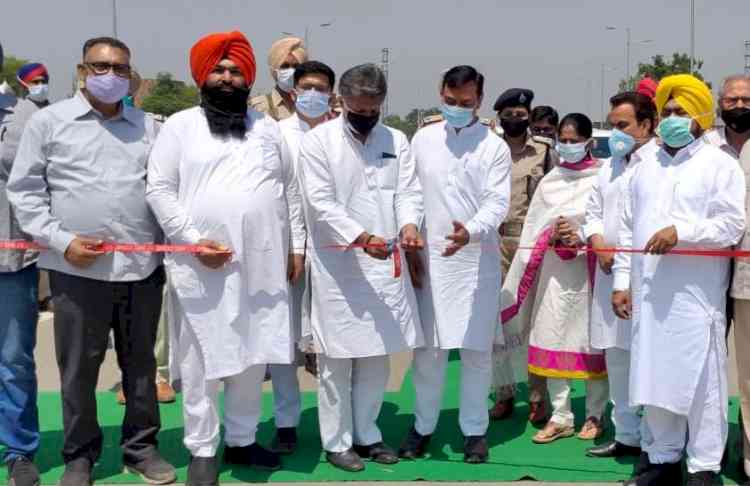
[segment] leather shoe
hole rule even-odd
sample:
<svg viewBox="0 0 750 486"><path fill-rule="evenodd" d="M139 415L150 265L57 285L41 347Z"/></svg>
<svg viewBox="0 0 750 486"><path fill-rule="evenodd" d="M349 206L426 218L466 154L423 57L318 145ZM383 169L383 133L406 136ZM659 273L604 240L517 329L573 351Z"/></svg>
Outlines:
<svg viewBox="0 0 750 486"><path fill-rule="evenodd" d="M296 450L297 444L297 436L295 427L289 427L285 428L278 428L276 435L273 440L271 446L271 450L276 453L283 455L287 455L291 454Z"/></svg>
<svg viewBox="0 0 750 486"><path fill-rule="evenodd" d="M30 459L23 456L19 456L7 462L8 474L8 486L39 486L40 482L40 478L38 469Z"/></svg>
<svg viewBox="0 0 750 486"><path fill-rule="evenodd" d="M174 482L176 478L175 468L161 457L157 452L147 458L136 462L125 460L123 461L126 471L140 476L146 483L160 485L168 484Z"/></svg>
<svg viewBox="0 0 750 486"><path fill-rule="evenodd" d="M338 468L350 472L358 472L364 470L365 466L359 455L354 450L350 449L342 452L326 452L326 458L329 463Z"/></svg>
<svg viewBox="0 0 750 486"><path fill-rule="evenodd" d="M374 462L382 464L394 464L400 461L399 460L398 456L394 450L381 441L377 443L365 446L359 445L354 445L353 450L362 458L368 458Z"/></svg>
<svg viewBox="0 0 750 486"><path fill-rule="evenodd" d="M635 456L640 456L641 452L641 448L626 445L616 441L612 441L612 442L599 446L589 448L586 452L586 455L590 457L612 457Z"/></svg>
<svg viewBox="0 0 750 486"><path fill-rule="evenodd" d="M534 425L540 426L546 424L549 418L549 415L547 411L546 403L542 401L529 402L530 411L528 421Z"/></svg>
<svg viewBox="0 0 750 486"><path fill-rule="evenodd" d="M418 433L414 427L412 427L407 435L404 439L400 447L398 454L400 458L413 460L424 456L427 447L431 439L431 435L422 435Z"/></svg>
<svg viewBox="0 0 750 486"><path fill-rule="evenodd" d="M682 484L682 466L680 462L677 463L659 464L652 464L642 473L630 479L623 484L627 486L678 486Z"/></svg>
<svg viewBox="0 0 750 486"><path fill-rule="evenodd" d="M497 401L493 407L489 411L489 416L491 420L502 420L510 418L512 416L514 408L514 398L509 398L509 399Z"/></svg>
<svg viewBox="0 0 750 486"><path fill-rule="evenodd" d="M266 449L256 443L247 446L235 447L225 446L223 459L225 463L252 466L258 469L271 471L280 469L281 465L279 454Z"/></svg>
<svg viewBox="0 0 750 486"><path fill-rule="evenodd" d="M65 466L64 472L58 484L60 486L90 486L92 483L91 475L92 469L92 462L87 458L81 456L66 463Z"/></svg>
<svg viewBox="0 0 750 486"><path fill-rule="evenodd" d="M191 456L187 474L186 486L218 486L218 467L216 457L193 457Z"/></svg>
<svg viewBox="0 0 750 486"><path fill-rule="evenodd" d="M487 463L488 455L488 444L485 436L466 436L464 443L464 462L472 464Z"/></svg>

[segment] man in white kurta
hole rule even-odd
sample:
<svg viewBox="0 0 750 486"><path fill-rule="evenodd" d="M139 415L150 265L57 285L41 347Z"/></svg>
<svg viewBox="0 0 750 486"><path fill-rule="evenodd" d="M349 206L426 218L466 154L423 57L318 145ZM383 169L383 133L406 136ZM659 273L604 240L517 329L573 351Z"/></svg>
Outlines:
<svg viewBox="0 0 750 486"><path fill-rule="evenodd" d="M191 52L191 66L196 83L201 87L201 105L175 114L166 121L150 155L147 198L166 235L172 243L199 244L208 248L197 256L181 253L170 254L166 262L172 288L173 318L171 363L174 378L182 381L185 434L184 443L192 455L188 484L210 484L217 472L215 458L220 438L219 386L224 382L225 461L271 469L279 468L279 457L255 443L256 427L261 414L261 388L267 364L291 363L293 352L290 319L290 289L287 279L288 273L300 274L305 237L301 201L292 162L275 121L246 107L247 97L256 71L248 59L249 43L240 32L210 35L198 42Z"/></svg>
<svg viewBox="0 0 750 486"><path fill-rule="evenodd" d="M295 101L295 114L279 122L279 127L291 155L296 172L300 147L304 134L330 118L330 100L335 82L335 75L329 66L316 61L308 61L296 66L294 77L294 90L291 95ZM296 359L293 364L275 364L269 366L273 386L274 402L274 419L277 433L272 445L274 451L284 454L289 454L295 450L297 443L296 429L299 424L301 409L301 397L297 372L298 364ZM309 329L309 288L303 278L292 287L292 330L295 344L303 345L299 342L304 328ZM306 258L306 266L310 262ZM305 277L310 276L308 270Z"/></svg>
<svg viewBox="0 0 750 486"><path fill-rule="evenodd" d="M662 255L674 248L728 248L740 241L745 225L745 180L736 161L719 149L705 143L700 134L714 122L711 92L703 82L689 75L664 77L657 90L656 105L662 118L658 131L664 144L654 156L642 161L633 170L623 207L618 246L645 249L647 254L624 258L625 254L618 253L615 260L612 303L617 314L624 314L632 294L632 320L630 406L645 406L645 417L652 440L644 446L650 462L648 468L626 484L681 484L680 458L687 448L688 485L710 485L719 471L727 435L727 393L725 327L725 301L729 278L729 258Z"/></svg>
<svg viewBox="0 0 750 486"><path fill-rule="evenodd" d="M461 390L459 424L464 437L464 461L472 463L485 463L489 454L485 435L490 421L486 401L492 378L492 350L500 314L501 260L498 228L507 215L510 197L510 151L506 142L480 123L476 115L482 100L484 78L472 66L458 66L446 72L441 83L442 110L445 121L427 126L417 133L412 142L412 151L424 197L425 272L421 289L417 291L426 346L414 350L413 379L416 394L415 421L399 452L401 457L413 459L422 455L437 424L442 402L446 367L450 350L459 349L461 357Z"/></svg>
<svg viewBox="0 0 750 486"><path fill-rule="evenodd" d="M311 269L311 331L318 357L319 382L319 418L322 443L329 463L348 471L363 470L362 456L384 464L398 461L395 451L385 445L375 421L379 414L389 373L389 355L423 345L423 337L413 288L409 278L395 278L393 258L398 258L405 269L405 255L400 251L389 253L391 240L411 248L422 244L417 229L422 219L422 197L407 139L402 133L379 123L380 109L386 93L385 76L375 65L365 64L351 69L342 76L339 87L345 114L310 131L303 139L299 160L299 176L303 194L312 250L309 254ZM351 244L366 245L365 249L351 248Z"/></svg>
<svg viewBox="0 0 750 486"><path fill-rule="evenodd" d="M598 174L587 203L585 221L582 229L584 240L594 249L616 247L623 193L627 188L627 180L634 167L644 159L652 159L659 147L653 137L657 117L654 102L645 95L633 92L627 92L614 96L610 101L612 109L609 114L609 122L615 128L609 143L612 158L605 162ZM586 454L596 457L640 456L641 450L641 420L639 408L629 406L629 385L631 328L629 319L621 319L613 312L611 301L613 280L612 269L614 254L610 252L597 253L598 263L594 281L594 296L591 307L590 336L592 347L604 350L609 383L610 398L613 404L612 421L616 429L614 441L590 448Z"/></svg>

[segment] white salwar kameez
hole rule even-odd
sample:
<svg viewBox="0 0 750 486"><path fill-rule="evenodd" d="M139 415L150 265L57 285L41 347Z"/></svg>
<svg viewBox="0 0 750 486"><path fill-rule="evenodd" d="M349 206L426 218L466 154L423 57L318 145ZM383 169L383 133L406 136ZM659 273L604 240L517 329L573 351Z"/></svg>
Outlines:
<svg viewBox="0 0 750 486"><path fill-rule="evenodd" d="M606 405L607 395L606 368L602 351L591 348L589 334L589 310L592 297L590 282L590 264L586 253L568 249L560 253L548 250L549 237L558 218L565 217L579 225L583 222L587 200L599 170L599 165L589 159L570 168L564 164L556 167L543 178L532 199L520 240L520 244L503 285L502 294L502 313L504 341L495 344L495 363L510 363L512 373L497 369L496 384L505 379L510 384L526 381L529 371L540 376L545 376L553 407L552 421L560 425L573 426L574 418L571 405L569 380L575 378L586 379L586 417L600 418Z"/></svg>
<svg viewBox="0 0 750 486"><path fill-rule="evenodd" d="M486 400L492 377L492 350L500 313L501 261L498 228L507 215L509 205L511 156L507 144L479 122L458 131L442 122L425 127L417 133L412 142L412 150L424 196L425 218L423 234L425 241L423 288L417 290L421 321L425 337L425 347L414 350L415 430L422 435L432 435L438 421L449 349L460 349L462 370L459 421L464 436L484 436L489 422ZM451 257L441 256L449 242L444 238L453 232L453 221L462 221L470 235L470 242Z"/></svg>
<svg viewBox="0 0 750 486"><path fill-rule="evenodd" d="M422 216L422 196L408 142L402 133L380 124L373 128L364 144L355 139L342 116L312 130L303 138L299 166L312 252L308 252L311 268L311 331L318 358L320 375L319 408L322 441L325 451L339 452L349 449L353 443L367 446L382 439L374 421L379 412L387 379L388 355L420 346L424 343L414 291L409 277L395 278L393 260L378 261L358 249L342 250L366 231L386 239L398 238L401 229L408 224L420 225ZM402 267L407 269L404 254L400 253Z"/></svg>
<svg viewBox="0 0 750 486"><path fill-rule="evenodd" d="M304 252L305 234L301 200L292 163L276 122L257 112L249 111L246 120L248 130L244 139L216 137L210 133L206 118L201 108L197 107L172 115L164 125L150 155L147 199L170 242L195 244L201 239L215 240L233 251L232 259L220 269L209 269L191 254L170 254L164 259L172 288L172 314L170 334L172 378L182 382L185 420L185 444L193 456L209 457L215 455L218 444L219 415L216 401L220 379L225 381L225 406L226 443L231 446L244 446L255 442L254 433L260 413L260 395L264 369L268 363L291 363L294 347L290 323L290 293L286 272L289 252Z"/></svg>
<svg viewBox="0 0 750 486"><path fill-rule="evenodd" d="M673 463L680 460L687 436L688 471L693 472L708 470L718 472L727 436L727 393L725 327L725 301L729 280L729 258L616 254L614 270L614 290L631 289L633 306L630 385L630 406L645 405L645 415L653 440L646 448L652 463ZM673 158L662 147L652 159L642 161L633 170L623 207L618 246L642 248L657 231L672 226L676 226L679 248L727 248L739 242L745 227L745 183L742 171L736 161L716 147L709 146L700 139L680 150Z"/></svg>
<svg viewBox="0 0 750 486"><path fill-rule="evenodd" d="M639 407L630 407L629 401L630 344L631 334L630 321L619 319L612 310L612 301L613 275L604 273L597 264L595 277L594 292L591 308L590 333L591 344L593 348L604 350L609 384L610 399L613 403L612 414L612 421L615 426L615 441L633 447L641 447L641 420ZM623 191L627 189L628 179L631 171L643 159L652 159L659 147L654 139L641 147L630 155L629 160L614 157L605 161L597 176L586 207L585 223L582 227L584 239L588 240L595 235L601 236L606 247L616 247L621 211L624 198Z"/></svg>

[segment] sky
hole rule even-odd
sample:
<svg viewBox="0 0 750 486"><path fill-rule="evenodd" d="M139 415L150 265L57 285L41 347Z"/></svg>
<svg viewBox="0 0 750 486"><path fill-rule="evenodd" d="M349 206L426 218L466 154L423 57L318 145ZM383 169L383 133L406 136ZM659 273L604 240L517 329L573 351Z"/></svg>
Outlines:
<svg viewBox="0 0 750 486"><path fill-rule="evenodd" d="M339 74L355 64L380 61L382 48L390 48L389 111L404 115L413 108L438 106L438 82L441 72L457 64L471 64L486 76L482 116L491 116L493 102L504 89L523 86L535 92L534 104L553 104L562 114L577 111L598 119L602 109L602 86L606 99L616 92L619 79L626 77L626 27L632 30L631 69L656 54L690 51L690 0L527 0L523 1L457 0L270 0L265 2L245 0L117 0L118 35L133 51L132 64L147 78L161 71L171 72L176 78L191 81L187 55L192 44L205 33L238 29L247 35L254 47L259 68L254 94L266 92L272 85L266 61L269 46L287 31L303 36L307 27L311 58L325 62ZM38 2L0 1L0 40L7 54L45 63L50 71L52 99L59 99L70 93L76 64L80 61L81 47L86 38L113 33L112 0L42 0ZM703 75L717 88L723 76L743 72L746 40L750 40L750 0L695 0L696 17L695 56L704 60ZM330 28L319 26L332 21Z"/></svg>

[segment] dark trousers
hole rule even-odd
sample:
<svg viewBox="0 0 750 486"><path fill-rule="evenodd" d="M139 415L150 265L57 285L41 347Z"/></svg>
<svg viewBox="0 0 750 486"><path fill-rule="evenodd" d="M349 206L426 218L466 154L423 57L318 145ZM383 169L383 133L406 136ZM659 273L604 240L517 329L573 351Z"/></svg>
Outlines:
<svg viewBox="0 0 750 486"><path fill-rule="evenodd" d="M164 269L160 267L145 280L133 282L108 282L84 278L53 271L50 272L50 284L54 305L54 332L56 357L61 377L64 435L63 457L66 463L81 456L95 462L101 453L102 433L98 423L95 391L101 364L105 356L110 330L114 332L117 360L122 373L122 385L127 401L121 435L121 444L124 460L137 463L155 453L160 422L159 408L156 400L154 347L162 301L162 290L165 280Z"/></svg>

